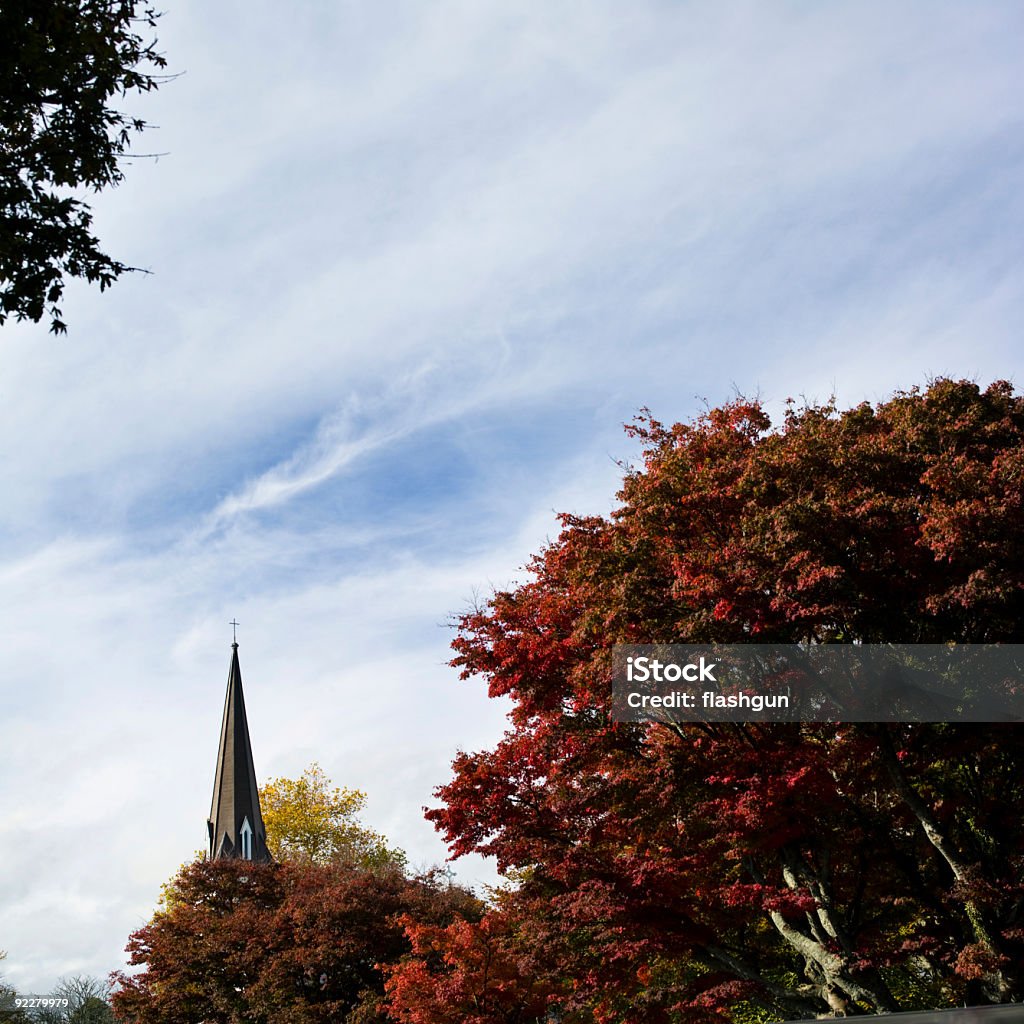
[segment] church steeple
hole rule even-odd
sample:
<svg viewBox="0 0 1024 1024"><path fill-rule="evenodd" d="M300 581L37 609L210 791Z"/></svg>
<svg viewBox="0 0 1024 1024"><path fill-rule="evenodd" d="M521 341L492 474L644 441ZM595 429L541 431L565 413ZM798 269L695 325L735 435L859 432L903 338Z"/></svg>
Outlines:
<svg viewBox="0 0 1024 1024"><path fill-rule="evenodd" d="M266 844L244 702L237 641L232 643L232 654L220 738L211 811L208 822L210 859L239 858L264 862L272 859Z"/></svg>

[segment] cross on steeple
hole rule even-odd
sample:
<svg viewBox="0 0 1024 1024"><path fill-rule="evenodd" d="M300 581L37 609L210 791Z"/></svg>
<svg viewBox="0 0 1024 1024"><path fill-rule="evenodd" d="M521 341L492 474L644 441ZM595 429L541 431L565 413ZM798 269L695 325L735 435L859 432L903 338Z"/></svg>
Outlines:
<svg viewBox="0 0 1024 1024"><path fill-rule="evenodd" d="M237 642L236 630L238 625L241 625L236 620L232 619L229 623L233 628L233 644L236 644Z"/></svg>

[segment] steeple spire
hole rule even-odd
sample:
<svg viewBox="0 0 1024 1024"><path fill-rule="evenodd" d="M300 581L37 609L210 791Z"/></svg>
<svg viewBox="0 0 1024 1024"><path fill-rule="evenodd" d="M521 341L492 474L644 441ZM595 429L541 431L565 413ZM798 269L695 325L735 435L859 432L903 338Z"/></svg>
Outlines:
<svg viewBox="0 0 1024 1024"><path fill-rule="evenodd" d="M245 709L237 640L232 643L232 654L220 738L211 811L208 822L210 859L239 858L264 862L272 859L267 848Z"/></svg>

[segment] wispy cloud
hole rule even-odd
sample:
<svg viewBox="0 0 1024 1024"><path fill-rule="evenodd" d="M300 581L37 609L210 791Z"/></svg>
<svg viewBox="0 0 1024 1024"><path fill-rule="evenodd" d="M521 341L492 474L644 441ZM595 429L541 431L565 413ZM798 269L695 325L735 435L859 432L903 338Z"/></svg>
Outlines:
<svg viewBox="0 0 1024 1024"><path fill-rule="evenodd" d="M511 398L509 384L503 373L507 361L508 349L503 343L477 354L476 365L461 362L457 367L427 361L370 395L355 393L340 408L321 419L311 439L301 444L297 451L265 471L219 503L200 530L200 537L244 514L278 506L336 476L355 461L398 443L407 436L468 415L500 397L503 402Z"/></svg>

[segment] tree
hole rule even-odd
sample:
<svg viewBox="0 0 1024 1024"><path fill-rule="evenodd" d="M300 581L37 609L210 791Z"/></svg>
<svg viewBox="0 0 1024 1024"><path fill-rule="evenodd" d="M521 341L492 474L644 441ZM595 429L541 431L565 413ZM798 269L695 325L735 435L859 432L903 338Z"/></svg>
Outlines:
<svg viewBox="0 0 1024 1024"><path fill-rule="evenodd" d="M16 995L15 991L0 980L0 1024L24 1024L26 1014L15 1004ZM0 961L6 958L6 951L0 949Z"/></svg>
<svg viewBox="0 0 1024 1024"><path fill-rule="evenodd" d="M32 1012L32 1019L39 1024L114 1024L114 1017L109 1003L110 987L105 981L86 976L74 976L61 980L50 995L59 1002L57 1006L46 1006Z"/></svg>
<svg viewBox="0 0 1024 1024"><path fill-rule="evenodd" d="M385 837L362 826L355 816L365 807L366 795L358 790L334 787L319 765L314 761L299 779L275 778L260 788L260 799L269 850L277 860L307 858L318 863L325 863L333 859L346 858L366 867L388 864L404 867L407 859L402 851L389 847Z"/></svg>
<svg viewBox="0 0 1024 1024"><path fill-rule="evenodd" d="M366 796L361 791L335 787L317 763L313 762L299 779L277 778L260 787L259 794L268 847L276 860L323 864L336 863L367 869L393 867L404 873L408 859L402 850L389 846L385 837L361 825L356 816L365 806ZM187 868L207 859L207 850L199 849L161 886L157 913L171 910L184 898L179 886Z"/></svg>
<svg viewBox="0 0 1024 1024"><path fill-rule="evenodd" d="M626 473L619 507L609 518L564 516L561 535L530 562L530 579L460 618L454 665L513 702L510 730L494 750L460 754L431 817L457 855L477 850L524 879L506 913L518 913L553 982L563 981L558 1011L606 1021L760 1020L1024 999L1024 751L1015 725L622 725L610 719L610 650L615 643L792 642L1017 642L1024 613L1024 400L1002 381L982 391L971 382L939 380L872 407L792 406L776 430L759 403L740 400L668 429L646 414L632 430L645 445L643 466ZM442 978L453 969L434 960L427 972Z"/></svg>
<svg viewBox="0 0 1024 1024"><path fill-rule="evenodd" d="M165 58L137 30L153 28L158 14L132 0L5 0L0 6L0 169L0 326L10 317L38 321L48 314L54 334L67 331L59 306L66 277L82 278L105 289L129 267L102 252L92 230L92 210L80 196L84 190L98 191L123 180L122 161L129 156L130 139L146 127L146 123L109 105L114 97L156 89L161 81L153 72L166 66Z"/></svg>
<svg viewBox="0 0 1024 1024"><path fill-rule="evenodd" d="M136 1024L192 1024L200 1020L216 1024L232 1024L239 1020L258 1020L273 1024L303 1024L328 1021L364 1024L384 1020L382 968L410 951L402 921L445 926L458 916L479 916L479 903L468 891L444 883L437 873L410 879L392 864L370 870L345 862L322 864L310 861L263 864L225 859L187 865L177 879L178 901L130 937L127 949L137 974L118 973L113 1003L118 1019Z"/></svg>

